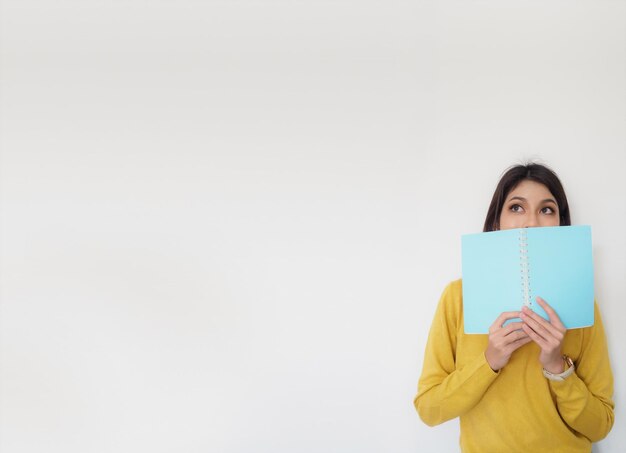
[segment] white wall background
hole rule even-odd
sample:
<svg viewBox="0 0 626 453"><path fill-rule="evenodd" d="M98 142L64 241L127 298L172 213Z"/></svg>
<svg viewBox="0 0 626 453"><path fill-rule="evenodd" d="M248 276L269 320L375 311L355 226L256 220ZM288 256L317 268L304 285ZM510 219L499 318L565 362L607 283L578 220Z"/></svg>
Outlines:
<svg viewBox="0 0 626 453"><path fill-rule="evenodd" d="M429 428L421 423L412 405L431 318L443 286L460 275L460 234L479 231L495 184L505 167L531 157L553 166L564 181L572 206L574 223L593 225L598 297L605 319L616 382L616 424L609 437L594 448L599 452L616 452L626 444L625 322L626 122L626 1L367 1L0 0L0 452L377 452L458 451L458 422Z"/></svg>

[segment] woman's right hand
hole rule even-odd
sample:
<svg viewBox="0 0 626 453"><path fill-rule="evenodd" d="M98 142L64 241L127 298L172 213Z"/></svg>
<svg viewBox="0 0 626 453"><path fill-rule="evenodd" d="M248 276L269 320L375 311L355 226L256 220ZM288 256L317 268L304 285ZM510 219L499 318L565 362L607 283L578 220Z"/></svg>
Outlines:
<svg viewBox="0 0 626 453"><path fill-rule="evenodd" d="M519 318L521 312L517 311L515 312L503 312L495 321L491 326L489 330L489 339L488 346L485 352L485 357L492 370L497 371L504 367L508 362L513 352L522 346L533 340L522 330L523 322L512 322L503 327L503 324L510 319Z"/></svg>

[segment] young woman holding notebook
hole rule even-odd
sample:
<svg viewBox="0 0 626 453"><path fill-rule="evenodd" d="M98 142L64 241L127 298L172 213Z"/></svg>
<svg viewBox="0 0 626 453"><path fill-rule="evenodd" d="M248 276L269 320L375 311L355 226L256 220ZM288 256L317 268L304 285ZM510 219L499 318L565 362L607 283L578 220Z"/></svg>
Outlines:
<svg viewBox="0 0 626 453"><path fill-rule="evenodd" d="M460 416L460 446L463 453L518 452L545 452L590 453L593 443L602 439L609 433L614 421L613 380L602 321L596 304L594 326L567 331L548 302L538 297L537 302L549 316L549 322L526 307L518 311L503 313L495 319L487 335L468 335L463 332L462 280L457 280L447 286L442 295L429 333L422 371L414 404L422 420L431 427ZM530 164L511 167L499 181L488 210L483 232L517 228L571 225L566 195L556 174L544 165Z"/></svg>

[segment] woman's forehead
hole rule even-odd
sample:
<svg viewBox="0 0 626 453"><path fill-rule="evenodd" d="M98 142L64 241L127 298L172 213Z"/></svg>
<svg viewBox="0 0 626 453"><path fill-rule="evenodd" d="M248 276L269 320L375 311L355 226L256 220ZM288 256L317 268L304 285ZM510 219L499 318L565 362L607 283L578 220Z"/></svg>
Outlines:
<svg viewBox="0 0 626 453"><path fill-rule="evenodd" d="M507 195L507 199L514 197L520 197L524 198L531 197L542 196L545 198L554 198L553 194L550 191L544 184L537 182L529 180L523 180L511 189Z"/></svg>

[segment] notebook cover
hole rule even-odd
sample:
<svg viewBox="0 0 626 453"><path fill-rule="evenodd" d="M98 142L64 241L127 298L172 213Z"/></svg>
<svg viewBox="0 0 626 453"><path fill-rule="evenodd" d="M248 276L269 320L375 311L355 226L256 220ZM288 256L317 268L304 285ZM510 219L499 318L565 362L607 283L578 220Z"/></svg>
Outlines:
<svg viewBox="0 0 626 453"><path fill-rule="evenodd" d="M526 229L531 308L546 319L547 315L535 300L536 295L542 297L556 312L567 329L591 326L594 320L594 292L591 230L589 226L532 227ZM524 304L523 277L520 249L520 228L462 236L462 255L464 326L465 333L486 334L497 317L504 311L519 311Z"/></svg>

